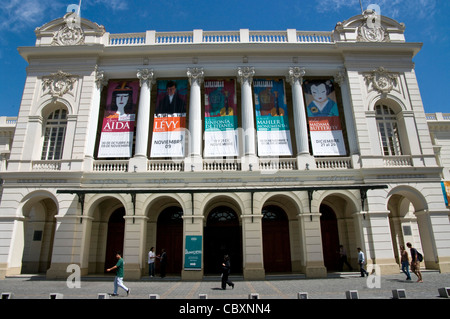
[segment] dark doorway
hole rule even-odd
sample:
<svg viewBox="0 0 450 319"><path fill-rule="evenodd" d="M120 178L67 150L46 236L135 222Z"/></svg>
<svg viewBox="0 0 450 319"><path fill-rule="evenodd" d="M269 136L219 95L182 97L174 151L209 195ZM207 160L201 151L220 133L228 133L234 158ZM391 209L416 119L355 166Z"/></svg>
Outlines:
<svg viewBox="0 0 450 319"><path fill-rule="evenodd" d="M337 271L339 267L339 240L337 220L336 216L334 212L329 206L322 204L320 207L321 218L320 216L322 242L324 262L327 271Z"/></svg>
<svg viewBox="0 0 450 319"><path fill-rule="evenodd" d="M262 211L263 216L262 221L263 246L264 266L266 273L283 272L291 272L292 269L291 264L290 241L289 230L289 222L286 213L279 206L265 206Z"/></svg>
<svg viewBox="0 0 450 319"><path fill-rule="evenodd" d="M167 261L166 274L181 274L182 267L183 239L183 210L179 207L173 206L165 209L159 215L157 223L157 238L155 251L156 255L160 255L162 250L165 249L167 256ZM160 264L157 258L155 268L156 273L160 273Z"/></svg>
<svg viewBox="0 0 450 319"><path fill-rule="evenodd" d="M237 214L231 208L224 206L218 206L209 213L204 231L204 268L205 274L221 274L221 266L224 255L229 255L231 264L231 274L242 274L242 233Z"/></svg>
<svg viewBox="0 0 450 319"><path fill-rule="evenodd" d="M108 222L108 229L106 250L105 259L105 273L107 268L114 266L117 262L116 256L117 252L122 252L123 254L124 235L125 221L123 217L125 216L125 210L123 207L114 211L111 215Z"/></svg>

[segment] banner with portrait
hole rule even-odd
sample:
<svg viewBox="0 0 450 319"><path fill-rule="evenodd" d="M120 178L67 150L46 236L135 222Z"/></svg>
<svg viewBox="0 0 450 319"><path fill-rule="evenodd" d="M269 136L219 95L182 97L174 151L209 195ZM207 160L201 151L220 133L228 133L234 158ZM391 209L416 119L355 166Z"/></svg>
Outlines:
<svg viewBox="0 0 450 319"><path fill-rule="evenodd" d="M284 81L281 79L254 79L253 83L254 89L256 120L258 147L258 156L275 156L292 155L292 150L287 105L285 95Z"/></svg>
<svg viewBox="0 0 450 319"><path fill-rule="evenodd" d="M131 157L133 142L136 111L136 107L138 103L139 91L139 81L110 81L107 88L107 95L106 104L102 126L98 152L98 158L114 158Z"/></svg>
<svg viewBox="0 0 450 319"><path fill-rule="evenodd" d="M150 157L185 157L185 140L186 118L186 102L188 86L187 80L159 80L157 83L157 97L153 128L151 151Z"/></svg>
<svg viewBox="0 0 450 319"><path fill-rule="evenodd" d="M341 125L337 103L333 81L327 79L323 80L306 80L303 84L310 134L311 142L314 156L346 155L345 145Z"/></svg>
<svg viewBox="0 0 450 319"><path fill-rule="evenodd" d="M237 106L235 82L234 79L224 80L204 80L205 94L205 131L204 136L205 144L204 157L227 156L238 156L238 135L237 128L238 124L237 115Z"/></svg>

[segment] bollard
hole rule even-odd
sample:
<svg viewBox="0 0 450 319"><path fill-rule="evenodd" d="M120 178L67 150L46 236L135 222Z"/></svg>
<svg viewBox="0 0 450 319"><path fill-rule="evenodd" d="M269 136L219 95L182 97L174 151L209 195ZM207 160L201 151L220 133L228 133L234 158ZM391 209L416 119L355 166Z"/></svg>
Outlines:
<svg viewBox="0 0 450 319"><path fill-rule="evenodd" d="M207 294L199 294L199 299L208 299Z"/></svg>
<svg viewBox="0 0 450 319"><path fill-rule="evenodd" d="M50 293L49 295L49 299L63 299L63 294L59 293Z"/></svg>
<svg viewBox="0 0 450 319"><path fill-rule="evenodd" d="M3 293L2 292L1 297L2 300L7 299L13 299L14 295L14 294L10 292L5 292L7 293Z"/></svg>
<svg viewBox="0 0 450 319"><path fill-rule="evenodd" d="M259 299L259 294L257 293L253 293L249 294L249 299Z"/></svg>
<svg viewBox="0 0 450 319"><path fill-rule="evenodd" d="M393 295L393 299L406 299L406 293L404 289L394 289L396 290L392 290Z"/></svg>
<svg viewBox="0 0 450 319"><path fill-rule="evenodd" d="M445 298L449 298L450 292L450 287L443 287L445 288L440 288L438 289L439 293L439 296Z"/></svg>
<svg viewBox="0 0 450 319"><path fill-rule="evenodd" d="M308 293L306 292L298 292L297 297L298 295L298 299L304 299L302 300L307 299L308 299Z"/></svg>
<svg viewBox="0 0 450 319"><path fill-rule="evenodd" d="M160 299L160 296L157 294L149 294L149 299Z"/></svg>
<svg viewBox="0 0 450 319"><path fill-rule="evenodd" d="M109 299L110 295L107 293L98 293L97 299Z"/></svg>
<svg viewBox="0 0 450 319"><path fill-rule="evenodd" d="M346 291L346 298L349 299L359 299L359 295L357 290L348 290L350 291Z"/></svg>

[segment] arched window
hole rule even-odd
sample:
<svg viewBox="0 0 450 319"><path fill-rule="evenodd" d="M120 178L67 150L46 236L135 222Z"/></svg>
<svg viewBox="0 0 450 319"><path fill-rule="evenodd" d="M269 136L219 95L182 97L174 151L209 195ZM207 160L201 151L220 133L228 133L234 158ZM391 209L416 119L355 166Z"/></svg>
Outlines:
<svg viewBox="0 0 450 319"><path fill-rule="evenodd" d="M44 139L42 151L41 156L41 160L57 160L62 158L62 154L64 145L65 136L67 124L67 113L65 109L60 108L51 113L47 118L44 124Z"/></svg>
<svg viewBox="0 0 450 319"><path fill-rule="evenodd" d="M398 126L397 117L391 108L383 104L379 104L375 106L377 127L384 156L402 155L402 150L399 135L399 130Z"/></svg>

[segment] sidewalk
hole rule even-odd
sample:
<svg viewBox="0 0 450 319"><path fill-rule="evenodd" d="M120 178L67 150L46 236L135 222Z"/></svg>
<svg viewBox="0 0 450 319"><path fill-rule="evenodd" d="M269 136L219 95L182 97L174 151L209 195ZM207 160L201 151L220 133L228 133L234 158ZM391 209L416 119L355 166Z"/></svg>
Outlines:
<svg viewBox="0 0 450 319"><path fill-rule="evenodd" d="M248 300L250 294L258 294L259 299L298 299L298 292L306 292L308 299L346 299L346 291L357 290L360 299L393 299L393 289L405 289L406 299L446 299L439 296L438 288L450 287L450 274L441 274L436 271L423 271L424 283L415 283L416 277L412 274L412 281L406 281L404 274L367 278L362 278L356 273L330 274L329 278L317 279L307 279L297 276L271 276L263 281L245 281L240 277L230 277L235 283L235 289L221 290L220 277L208 277L198 282L180 281L179 277L153 278L145 277L139 281L124 281L125 285L130 289L130 294L127 298L125 291L119 289L119 296L109 299L149 299L149 294L156 294L161 299L199 299L200 294L206 294L208 299L237 299ZM13 299L48 299L51 293L60 293L64 299L98 299L98 295L102 293L113 293L113 277L81 277L80 288L69 288L65 280L46 280L44 276L20 275L0 280L0 293L13 293Z"/></svg>

